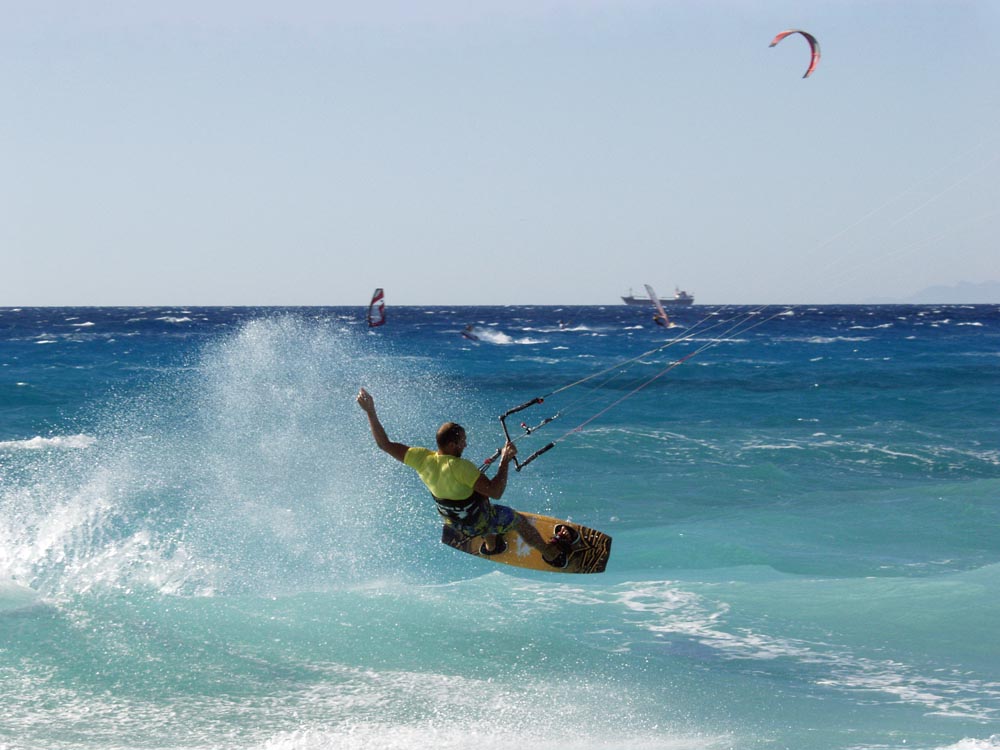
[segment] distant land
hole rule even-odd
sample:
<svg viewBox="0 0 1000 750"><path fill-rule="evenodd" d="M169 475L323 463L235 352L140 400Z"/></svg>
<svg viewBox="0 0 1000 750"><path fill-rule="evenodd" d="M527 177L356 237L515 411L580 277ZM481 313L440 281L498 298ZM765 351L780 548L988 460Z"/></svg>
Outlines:
<svg viewBox="0 0 1000 750"><path fill-rule="evenodd" d="M871 298L866 300L865 304L987 304L1000 303L1000 281L989 281L980 283L962 282L952 286L939 285L926 288L906 298Z"/></svg>

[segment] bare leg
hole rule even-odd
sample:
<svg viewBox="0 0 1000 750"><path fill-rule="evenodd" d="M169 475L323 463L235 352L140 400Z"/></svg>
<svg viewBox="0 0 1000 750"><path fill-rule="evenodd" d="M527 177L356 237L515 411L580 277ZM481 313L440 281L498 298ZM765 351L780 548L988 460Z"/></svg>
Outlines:
<svg viewBox="0 0 1000 750"><path fill-rule="evenodd" d="M560 548L554 545L548 544L541 536L536 529L525 516L520 513L515 511L514 515L515 517L514 521L515 529L523 540L532 547L540 551L545 559L549 561L555 560L561 552Z"/></svg>
<svg viewBox="0 0 1000 750"><path fill-rule="evenodd" d="M497 534L487 534L483 536L484 541L483 546L487 554L492 554L495 549L497 544Z"/></svg>

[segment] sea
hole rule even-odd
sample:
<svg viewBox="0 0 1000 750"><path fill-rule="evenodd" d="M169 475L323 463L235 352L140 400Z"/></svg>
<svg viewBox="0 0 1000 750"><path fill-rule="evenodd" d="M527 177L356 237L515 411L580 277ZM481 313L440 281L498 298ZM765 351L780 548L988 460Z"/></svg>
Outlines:
<svg viewBox="0 0 1000 750"><path fill-rule="evenodd" d="M0 749L13 750L625 749L629 750L1000 750L1000 306L705 306L671 309L672 328L654 325L651 309L608 306L390 307L383 327L369 328L359 307L0 308ZM468 431L467 457L481 463L505 442L501 413L541 398L505 420L521 461L551 442L555 446L511 474L501 503L594 527L614 537L607 571L592 576L522 570L456 551L440 542L441 522L415 473L377 449L355 396L369 389L391 440L430 447L441 422L458 421Z"/></svg>

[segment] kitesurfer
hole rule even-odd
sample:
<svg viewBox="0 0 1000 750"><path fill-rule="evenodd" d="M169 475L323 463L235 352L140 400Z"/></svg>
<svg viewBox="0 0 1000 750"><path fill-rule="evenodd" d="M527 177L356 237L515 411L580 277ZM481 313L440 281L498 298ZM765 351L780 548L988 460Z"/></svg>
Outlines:
<svg viewBox="0 0 1000 750"><path fill-rule="evenodd" d="M508 441L502 450L498 471L491 480L470 461L461 457L467 443L465 429L453 422L445 422L439 429L436 436L437 452L418 446L412 447L390 440L376 413L373 397L362 387L356 400L367 416L374 440L381 450L415 470L430 492L445 523L468 536L483 536L484 542L480 550L481 555L499 554L507 548L502 535L514 529L526 543L538 550L549 564L559 567L565 564L570 545L566 538L557 536L546 542L528 520L520 513L506 506L489 502L501 498L506 488L509 464L516 454L516 446Z"/></svg>

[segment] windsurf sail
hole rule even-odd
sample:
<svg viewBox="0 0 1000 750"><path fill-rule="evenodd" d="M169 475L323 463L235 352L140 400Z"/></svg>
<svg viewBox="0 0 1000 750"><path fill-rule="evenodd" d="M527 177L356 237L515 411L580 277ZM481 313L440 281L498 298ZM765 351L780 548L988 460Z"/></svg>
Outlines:
<svg viewBox="0 0 1000 750"><path fill-rule="evenodd" d="M809 43L811 54L810 64L802 78L807 78L813 73L818 65L821 55L820 46L816 38L808 32L797 29L790 29L778 33L771 42L769 47L774 47L780 42L788 36L794 34L801 34Z"/></svg>
<svg viewBox="0 0 1000 750"><path fill-rule="evenodd" d="M384 296L384 292L382 288L376 288L371 299L368 310L367 315L368 326L371 328L383 325L386 321Z"/></svg>
<svg viewBox="0 0 1000 750"><path fill-rule="evenodd" d="M651 300L657 311L657 313L654 317L654 321L659 325L666 327L670 327L670 321L654 289L648 284L644 284L645 288Z"/></svg>

